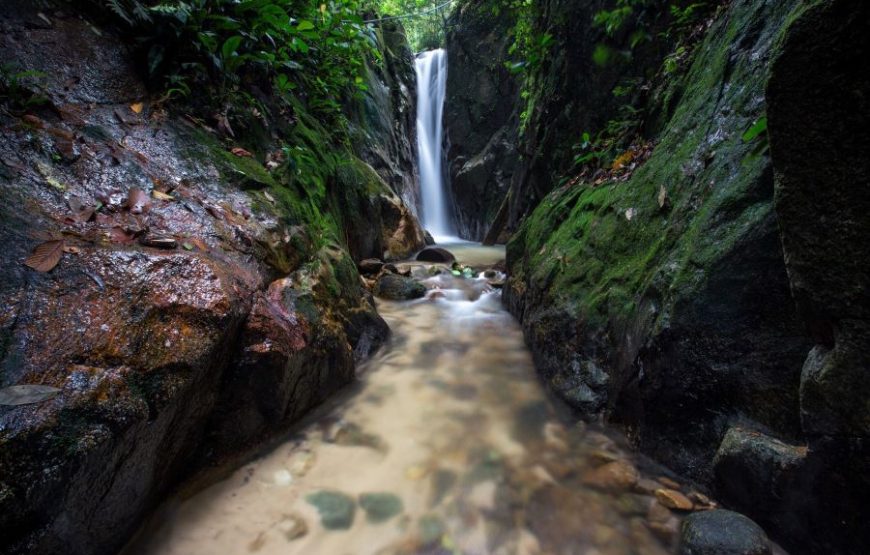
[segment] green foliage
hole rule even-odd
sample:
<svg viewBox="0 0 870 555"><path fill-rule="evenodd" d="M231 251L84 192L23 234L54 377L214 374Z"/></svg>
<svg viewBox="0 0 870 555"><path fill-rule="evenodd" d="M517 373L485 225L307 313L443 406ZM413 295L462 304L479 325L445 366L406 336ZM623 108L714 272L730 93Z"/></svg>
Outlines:
<svg viewBox="0 0 870 555"><path fill-rule="evenodd" d="M448 0L375 0L379 14L383 17L395 17L400 16L412 50L416 52L438 48L444 46L446 23L446 18L450 5L445 6L441 9L437 9Z"/></svg>
<svg viewBox="0 0 870 555"><path fill-rule="evenodd" d="M7 63L0 65L0 104L4 105L13 111L24 111L32 107L43 104L48 101L42 92L39 80L45 75L37 71L21 71L14 65Z"/></svg>
<svg viewBox="0 0 870 555"><path fill-rule="evenodd" d="M271 92L281 96L291 96L296 90L308 109L330 120L340 120L342 100L365 89L363 77L366 57L378 57L375 32L360 16L365 4L358 0L170 0L154 5L135 0L90 0L108 9L122 25L128 28L143 53L150 77L162 85L167 97L187 97L196 103L204 99L192 93L207 88L215 109L225 112L225 107L245 106L265 117L262 96Z"/></svg>
<svg viewBox="0 0 870 555"><path fill-rule="evenodd" d="M742 135L743 142L750 142L765 133L767 129L767 118L764 116L755 121Z"/></svg>

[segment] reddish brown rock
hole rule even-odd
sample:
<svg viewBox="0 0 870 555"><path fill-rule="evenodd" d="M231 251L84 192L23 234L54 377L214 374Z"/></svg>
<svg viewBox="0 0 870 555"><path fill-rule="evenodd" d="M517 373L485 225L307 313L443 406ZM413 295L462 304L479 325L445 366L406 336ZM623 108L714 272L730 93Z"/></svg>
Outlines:
<svg viewBox="0 0 870 555"><path fill-rule="evenodd" d="M679 510L688 511L693 509L693 503L684 495L678 491L670 489L665 489L664 488L656 490L655 495L658 501L667 508Z"/></svg>

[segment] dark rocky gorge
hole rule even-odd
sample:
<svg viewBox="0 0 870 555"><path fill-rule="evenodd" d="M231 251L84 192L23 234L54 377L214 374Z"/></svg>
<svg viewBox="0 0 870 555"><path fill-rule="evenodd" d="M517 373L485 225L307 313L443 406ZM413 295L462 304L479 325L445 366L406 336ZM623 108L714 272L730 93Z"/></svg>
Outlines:
<svg viewBox="0 0 870 555"><path fill-rule="evenodd" d="M332 553L384 544L381 553L679 553L684 554L865 553L870 542L866 504L870 491L868 172L868 74L859 70L868 51L870 7L848 0L713 2L681 41L671 38L665 19L654 18L639 46L628 32L607 34L594 19L616 2L539 1L527 29L548 38L551 56L519 73L510 71L518 14L489 0L458 0L445 23L448 66L444 154L453 224L461 237L508 244L482 254L466 243L433 246L422 225L416 149L414 59L401 24L376 23L359 96L343 101L344 141L299 103L275 119L260 118L245 136L186 112L153 92L135 44L97 14L50 2L47 8L15 0L0 13L3 51L16 68L38 72L44 102L23 107L0 97L0 553L182 553L199 540L201 550ZM611 92L627 82L641 83L631 98L636 135L625 149L629 162L578 170L576 145L582 135L625 117L625 102ZM246 509L254 520L281 517L255 536L219 538L202 514L230 529L229 511L201 506L191 489ZM282 144L293 144L310 159L311 181L283 158ZM632 55L604 65L592 61L604 42ZM168 515L194 530L188 537L160 523ZM287 499L266 494L268 488L299 488ZM666 14L666 2L642 3Z"/></svg>

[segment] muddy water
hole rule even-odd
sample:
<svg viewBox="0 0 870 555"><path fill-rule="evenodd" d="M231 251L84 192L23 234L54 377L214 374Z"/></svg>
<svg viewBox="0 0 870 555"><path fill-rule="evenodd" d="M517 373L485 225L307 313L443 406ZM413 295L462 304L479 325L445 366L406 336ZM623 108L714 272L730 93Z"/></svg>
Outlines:
<svg viewBox="0 0 870 555"><path fill-rule="evenodd" d="M379 302L379 309L394 331L390 344L361 370L358 385L334 406L325 408L276 449L240 468L228 479L180 502L162 526L132 551L153 554L400 554L409 553L520 554L654 554L671 552L679 516L656 501L655 491L670 484L649 480L662 474L639 475L636 462L613 436L586 426L562 422L539 384L519 326L500 305L500 292L481 278L463 279L444 274L425 279L430 292L425 299L407 302ZM503 256L503 251L468 245L454 245L460 259L471 264L490 263Z"/></svg>

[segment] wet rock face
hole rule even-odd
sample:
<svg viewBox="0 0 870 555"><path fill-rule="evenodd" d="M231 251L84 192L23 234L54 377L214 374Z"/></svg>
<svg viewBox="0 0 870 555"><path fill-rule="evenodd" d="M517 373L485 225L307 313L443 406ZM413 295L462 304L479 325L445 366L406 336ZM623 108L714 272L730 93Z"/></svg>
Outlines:
<svg viewBox="0 0 870 555"><path fill-rule="evenodd" d="M375 170L394 193L399 196L415 218L419 207L419 181L416 150L416 78L413 55L407 42L403 28L399 22L384 22L375 29L379 48L385 55L382 63L370 63L368 67L368 89L359 105L353 107L353 119L356 125L355 129L354 146L360 157Z"/></svg>
<svg viewBox="0 0 870 555"><path fill-rule="evenodd" d="M447 139L446 150L449 179L457 228L461 236L474 240L482 240L493 221L508 190L518 159L516 148L518 117L515 104L519 93L519 82L504 66L512 40L511 29L514 24L508 10L501 10L496 16L488 2L473 0L463 4L451 15L446 40L448 59L448 79L444 120Z"/></svg>
<svg viewBox="0 0 870 555"><path fill-rule="evenodd" d="M61 392L46 401L16 406L0 406L0 551L7 553L103 553L117 551L163 494L194 467L234 452L300 417L304 412L353 379L355 365L383 342L389 331L362 288L354 262L343 247L327 242L305 222L292 222L263 190L274 184L271 174L250 158L237 160L213 135L185 124L150 103L121 43L108 30L97 36L84 20L47 11L51 25L34 15L31 3L14 3L0 16L1 46L24 69L42 69L49 105L23 118L3 112L0 118L0 376L0 387L30 383L57 387ZM22 264L34 248L45 241L63 241L64 250L56 267L42 274ZM373 225L365 223L374 233L405 240L400 227ZM409 212L390 191L383 190L400 221ZM350 191L372 199L367 181L350 182ZM422 231L408 224L421 246Z"/></svg>

